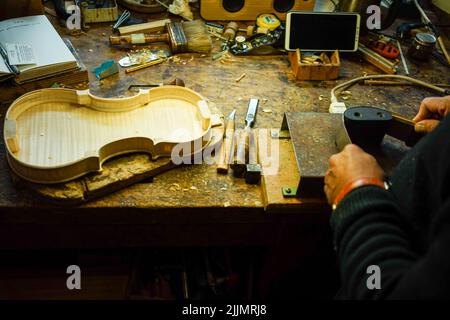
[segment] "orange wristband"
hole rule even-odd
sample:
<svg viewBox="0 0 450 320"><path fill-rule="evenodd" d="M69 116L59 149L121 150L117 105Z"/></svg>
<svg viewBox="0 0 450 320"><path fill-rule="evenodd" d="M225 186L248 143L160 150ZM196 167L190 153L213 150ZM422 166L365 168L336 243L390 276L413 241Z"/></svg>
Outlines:
<svg viewBox="0 0 450 320"><path fill-rule="evenodd" d="M345 185L344 186L336 197L332 206L333 210L335 210L344 197L353 190L360 187L370 185L377 186L387 190L389 188L388 187L387 183L379 179L375 178L360 178L350 182Z"/></svg>

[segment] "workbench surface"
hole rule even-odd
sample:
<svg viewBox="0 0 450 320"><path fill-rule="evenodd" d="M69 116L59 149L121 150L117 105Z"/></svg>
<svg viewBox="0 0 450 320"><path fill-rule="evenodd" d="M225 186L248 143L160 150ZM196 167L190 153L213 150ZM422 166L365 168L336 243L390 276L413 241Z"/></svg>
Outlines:
<svg viewBox="0 0 450 320"><path fill-rule="evenodd" d="M107 232L97 234L100 225L110 226L108 239L102 238L104 245L116 245L113 238L124 239L129 235L129 245L160 244L175 244L200 234L197 230L202 229L205 242L216 238L218 243L263 243L269 241L266 236L273 228L274 217L265 213L261 186L247 185L243 179L234 179L231 174L217 175L215 166L199 165L180 167L157 176L153 182L137 184L94 201L76 207L58 207L34 198L28 191L17 189L11 181L2 137L0 145L0 220L2 239L15 236L9 227L13 225L25 232L37 224L52 234L41 244L52 246L52 237L67 238L62 246L87 246L91 238L107 236ZM91 90L96 96L113 97L133 94L126 91L130 84L160 83L177 78L183 79L187 86L207 98L212 107L226 115L236 108L237 112L236 125L242 129L249 98L256 97L261 101L255 128L280 128L284 112L328 112L330 91L338 83L365 74L378 74L378 70L362 60L355 54L342 54L342 65L339 79L335 81L295 81L290 71L287 55L234 57L232 62L213 61L211 57L198 54L180 54L180 61L171 61L129 74L120 69L120 73L100 82L90 72ZM356 85L350 89L351 95L346 102L351 105L368 105L379 106L411 118L415 115L422 99L434 93L415 87L388 87ZM111 30L111 23L91 25L90 30L80 36L66 35L55 19L50 18L62 35L70 39L89 71L107 59L118 60L126 55L126 50L111 47L108 40ZM428 63L419 65L407 60L411 76L433 83L449 83L450 75L447 69L433 59ZM180 239L164 236L172 224L191 231ZM10 245L32 246L39 238L12 239ZM143 235L141 225L160 225L151 230L157 233ZM7 106L2 105L0 120L3 124ZM87 237L76 236L81 224ZM219 51L219 40L214 40L214 52ZM130 226L114 233L116 225ZM246 225L239 239L239 230L236 225ZM241 81L235 82L243 73L247 74ZM211 228L210 225L222 225L221 229ZM404 74L402 65L398 74ZM49 226L60 225L58 230Z"/></svg>

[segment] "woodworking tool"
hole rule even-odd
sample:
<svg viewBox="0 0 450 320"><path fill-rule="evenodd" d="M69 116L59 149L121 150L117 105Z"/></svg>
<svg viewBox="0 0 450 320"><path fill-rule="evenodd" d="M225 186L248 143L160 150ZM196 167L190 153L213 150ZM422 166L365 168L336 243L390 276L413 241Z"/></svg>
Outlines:
<svg viewBox="0 0 450 320"><path fill-rule="evenodd" d="M379 40L372 40L370 41L369 42L369 48L370 48L381 55L382 56L386 58L393 59L397 58L400 54L400 51L392 45Z"/></svg>
<svg viewBox="0 0 450 320"><path fill-rule="evenodd" d="M399 63L393 62L385 58L376 52L370 49L361 43L359 43L358 52L361 54L362 58L375 66L380 69L389 74L394 74L397 72L398 64Z"/></svg>
<svg viewBox="0 0 450 320"><path fill-rule="evenodd" d="M406 60L404 56L400 42L397 40L396 40L401 59L406 75L408 75L410 74L408 66Z"/></svg>
<svg viewBox="0 0 450 320"><path fill-rule="evenodd" d="M125 10L120 16L117 21L112 27L114 31L116 30L131 17L131 13L127 10Z"/></svg>
<svg viewBox="0 0 450 320"><path fill-rule="evenodd" d="M281 21L273 14L262 14L257 17L256 21L256 25L261 28L265 28L269 31L272 31L276 29L281 26Z"/></svg>
<svg viewBox="0 0 450 320"><path fill-rule="evenodd" d="M170 45L173 53L197 52L198 53L210 53L212 46L212 42L204 22L200 20L194 20L181 23L177 22L168 23L166 26L166 33L160 34L147 34L141 33L122 36L110 36L109 40L111 45L147 44L159 42L164 42Z"/></svg>
<svg viewBox="0 0 450 320"><path fill-rule="evenodd" d="M163 63L164 62L168 60L165 58L159 58L159 59L148 62L138 65L130 67L126 69L125 68L125 73L128 73L126 74L152 66Z"/></svg>
<svg viewBox="0 0 450 320"><path fill-rule="evenodd" d="M223 33L223 37L228 41L232 41L235 39L237 31L238 31L238 24L235 22L229 22L225 29Z"/></svg>
<svg viewBox="0 0 450 320"><path fill-rule="evenodd" d="M182 79L176 78L166 83L154 84L133 84L128 87L128 90L133 91L142 89L146 89L151 88L158 87L166 85L173 85L178 86L185 87L185 83Z"/></svg>
<svg viewBox="0 0 450 320"><path fill-rule="evenodd" d="M256 34L250 37L244 41L237 41L231 42L229 47L231 53L235 55L256 54L274 54L275 52L279 52L278 47L280 46L284 32L284 27L280 27L275 30L269 32L266 34Z"/></svg>
<svg viewBox="0 0 450 320"><path fill-rule="evenodd" d="M118 64L113 60L106 60L106 61L102 63L99 67L95 68L93 71L96 76L98 80L102 80L113 75L118 73L119 71Z"/></svg>
<svg viewBox="0 0 450 320"><path fill-rule="evenodd" d="M252 164L255 164L256 159L250 159L249 149L250 143L254 142L254 138L253 133L251 130L255 122L257 110L259 103L259 99L250 99L246 116L245 121L246 125L244 129L240 134L236 144L236 149L235 158L231 167L233 171L233 175L236 177L243 177L245 173L246 167L250 160L252 160Z"/></svg>
<svg viewBox="0 0 450 320"><path fill-rule="evenodd" d="M279 139L280 151L280 161L284 162L278 169L276 180L270 176L266 176L263 182L268 203L279 205L278 191L284 198L312 198L316 199L326 197L323 191L325 174L329 168L329 160L330 156L339 152L337 145L337 134L342 121L343 114L328 114L293 112L286 112L280 130L271 130L271 140ZM406 145L395 139L390 137L384 139L379 148L375 148L377 152L372 153L388 175L398 163L401 158L409 149ZM389 123L385 123L386 133L391 136L390 131L396 131L399 138L401 132ZM408 133L413 133L413 127L408 125L403 137L408 137ZM295 200L284 199L284 201L297 203ZM385 117L394 117L391 112ZM366 127L365 133L371 129ZM261 160L266 162L269 157ZM297 163L295 167L291 162ZM259 155L264 157L263 152ZM377 117L377 112L373 115Z"/></svg>
<svg viewBox="0 0 450 320"><path fill-rule="evenodd" d="M235 118L236 110L233 110L230 114L227 119L225 130L224 141L222 142L221 151L217 167L217 172L226 174L228 172L233 144L233 139L235 127Z"/></svg>
<svg viewBox="0 0 450 320"><path fill-rule="evenodd" d="M389 135L399 140L404 141L407 146L413 146L423 135L415 132L414 126L414 122L401 116L401 115L374 107L362 106L360 107L353 107L348 109L343 113L339 129L336 134L336 145L340 151L348 144L352 143L358 145L364 150L369 151L379 147L385 135Z"/></svg>
<svg viewBox="0 0 450 320"><path fill-rule="evenodd" d="M152 53L148 53L150 54L146 54L146 56L139 54L127 54L127 56L123 58L121 58L118 62L120 66L125 68L153 61L159 59L159 55Z"/></svg>

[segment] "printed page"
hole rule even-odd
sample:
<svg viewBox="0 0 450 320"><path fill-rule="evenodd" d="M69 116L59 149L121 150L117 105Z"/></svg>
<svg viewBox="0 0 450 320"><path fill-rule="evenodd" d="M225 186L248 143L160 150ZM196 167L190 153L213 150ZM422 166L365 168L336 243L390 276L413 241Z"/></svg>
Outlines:
<svg viewBox="0 0 450 320"><path fill-rule="evenodd" d="M77 61L74 57L52 25L45 15L39 15L37 16L32 16L5 20L0 22L0 44L11 43L27 44L31 46L36 60L36 64L18 66L21 71L23 71L37 67L68 62Z"/></svg>

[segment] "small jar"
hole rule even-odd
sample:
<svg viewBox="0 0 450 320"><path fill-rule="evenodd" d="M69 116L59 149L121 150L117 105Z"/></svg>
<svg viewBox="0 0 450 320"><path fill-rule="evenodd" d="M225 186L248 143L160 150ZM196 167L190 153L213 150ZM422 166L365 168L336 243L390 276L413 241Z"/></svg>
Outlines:
<svg viewBox="0 0 450 320"><path fill-rule="evenodd" d="M436 39L435 36L429 33L417 33L408 51L408 56L415 59L420 60L425 60L429 58L433 51L436 43Z"/></svg>

